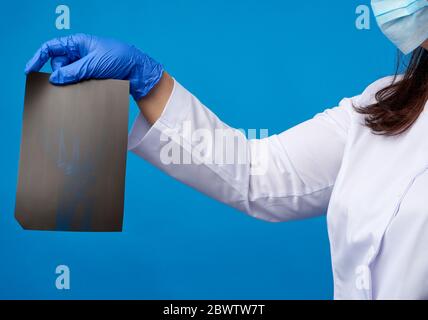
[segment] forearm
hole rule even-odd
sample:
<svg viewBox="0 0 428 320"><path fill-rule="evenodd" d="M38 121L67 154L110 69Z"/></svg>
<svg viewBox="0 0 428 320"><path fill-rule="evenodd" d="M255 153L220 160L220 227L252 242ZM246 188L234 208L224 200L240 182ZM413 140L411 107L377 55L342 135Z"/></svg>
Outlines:
<svg viewBox="0 0 428 320"><path fill-rule="evenodd" d="M164 72L162 77L153 89L144 97L137 102L137 104L142 114L149 124L152 125L158 120L162 113L165 107L172 92L174 85L174 81L170 75L166 72Z"/></svg>
<svg viewBox="0 0 428 320"><path fill-rule="evenodd" d="M163 98L163 102L143 105L144 112L149 113L146 106L158 114L162 113L161 118L149 128L142 114L137 119L131 131L128 145L129 149L171 176L211 197L247 213L252 216L269 221L283 221L310 217L320 215L325 212L331 192L331 182L335 179L328 174L336 171L336 164L341 161L331 161L331 155L339 156L344 143L332 144L337 141L333 120L317 118L299 129L295 129L284 135L261 139L249 139L239 130L234 129L223 122L194 96L175 81L173 92ZM165 83L160 83L158 90L163 90ZM302 172L307 174L304 182L301 177ZM323 175L318 175L319 168L323 169ZM330 146L320 150L320 145ZM159 116L153 116L151 122Z"/></svg>

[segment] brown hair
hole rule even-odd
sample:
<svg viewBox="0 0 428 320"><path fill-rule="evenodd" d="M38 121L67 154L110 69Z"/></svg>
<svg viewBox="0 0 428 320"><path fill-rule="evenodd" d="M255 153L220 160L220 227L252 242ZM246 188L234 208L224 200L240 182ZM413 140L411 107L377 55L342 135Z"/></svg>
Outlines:
<svg viewBox="0 0 428 320"><path fill-rule="evenodd" d="M402 78L398 79L399 72L402 60L400 54L397 63L397 71L391 84L377 92L375 96L377 102L368 106L359 106L355 108L358 113L366 115L365 120L365 124L376 134L391 136L398 135L408 130L416 121L424 108L428 98L428 52L422 48L418 48L413 52L405 72Z"/></svg>

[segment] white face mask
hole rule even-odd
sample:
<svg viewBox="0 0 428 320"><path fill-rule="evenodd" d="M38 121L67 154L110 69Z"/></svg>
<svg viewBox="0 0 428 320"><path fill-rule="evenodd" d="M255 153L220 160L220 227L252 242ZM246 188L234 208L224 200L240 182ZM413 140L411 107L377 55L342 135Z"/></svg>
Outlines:
<svg viewBox="0 0 428 320"><path fill-rule="evenodd" d="M378 24L384 34L405 54L410 53L428 39L428 0L372 0L371 2L372 8Z"/></svg>

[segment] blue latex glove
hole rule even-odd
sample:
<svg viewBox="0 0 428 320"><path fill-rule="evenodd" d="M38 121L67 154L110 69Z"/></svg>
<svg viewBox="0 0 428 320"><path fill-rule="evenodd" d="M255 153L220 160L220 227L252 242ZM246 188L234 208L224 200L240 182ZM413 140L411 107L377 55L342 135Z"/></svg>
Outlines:
<svg viewBox="0 0 428 320"><path fill-rule="evenodd" d="M53 71L50 77L50 82L56 85L62 85L74 83L88 79L118 79L130 81L130 92L136 101L140 100L143 97L156 85L162 76L163 72L163 67L158 63L147 55L135 47L112 39L106 39L84 34L77 34L75 35L53 39L43 44L30 61L26 64L25 73L27 74L34 71L39 71L47 61L51 58L51 64Z"/></svg>

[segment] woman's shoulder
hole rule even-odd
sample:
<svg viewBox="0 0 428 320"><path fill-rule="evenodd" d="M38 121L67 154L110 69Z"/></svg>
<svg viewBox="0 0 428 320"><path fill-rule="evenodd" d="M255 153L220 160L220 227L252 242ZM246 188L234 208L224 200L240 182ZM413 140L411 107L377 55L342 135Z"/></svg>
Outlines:
<svg viewBox="0 0 428 320"><path fill-rule="evenodd" d="M356 102L360 108L361 107L367 106L376 102L376 94L381 90L401 80L402 76L403 75L399 75L397 76L387 76L379 79L375 81L368 86L366 88L360 95L356 97Z"/></svg>
<svg viewBox="0 0 428 320"><path fill-rule="evenodd" d="M377 92L389 86L402 78L401 74L400 76L389 76L383 77L373 82L366 87L363 92L356 96L344 99L339 103L339 107L336 114L344 115L342 117L345 126L349 126L355 122L360 124L364 124L365 120L365 115L357 111L357 109L361 109L373 104L377 102L376 96ZM368 126L362 125L361 127L368 130Z"/></svg>

